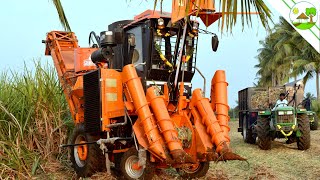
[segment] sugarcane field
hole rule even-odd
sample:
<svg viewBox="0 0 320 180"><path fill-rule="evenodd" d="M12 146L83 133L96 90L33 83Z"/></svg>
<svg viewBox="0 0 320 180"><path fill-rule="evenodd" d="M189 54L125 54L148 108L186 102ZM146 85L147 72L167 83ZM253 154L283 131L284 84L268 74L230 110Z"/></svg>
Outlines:
<svg viewBox="0 0 320 180"><path fill-rule="evenodd" d="M0 179L47 179L58 180L71 179L176 180L190 179L209 180L280 180L284 179L303 180L320 180L320 130L319 126L320 110L320 2L316 0L261 0L257 1L245 0L240 1L226 0L132 0L108 1L104 0L84 1L51 0L47 1L18 1L4 1L0 13L1 32L0 75Z"/></svg>

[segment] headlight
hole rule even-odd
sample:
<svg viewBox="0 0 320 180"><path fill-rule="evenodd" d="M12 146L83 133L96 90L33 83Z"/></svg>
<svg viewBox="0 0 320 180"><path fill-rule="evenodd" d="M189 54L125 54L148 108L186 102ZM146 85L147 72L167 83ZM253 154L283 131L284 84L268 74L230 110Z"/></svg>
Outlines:
<svg viewBox="0 0 320 180"><path fill-rule="evenodd" d="M164 29L165 28L164 21L162 18L159 18L157 22L158 24L157 28L160 29Z"/></svg>
<svg viewBox="0 0 320 180"><path fill-rule="evenodd" d="M284 111L280 111L279 110L278 115L284 115Z"/></svg>
<svg viewBox="0 0 320 180"><path fill-rule="evenodd" d="M287 116L288 115L292 115L293 113L293 111L286 111Z"/></svg>

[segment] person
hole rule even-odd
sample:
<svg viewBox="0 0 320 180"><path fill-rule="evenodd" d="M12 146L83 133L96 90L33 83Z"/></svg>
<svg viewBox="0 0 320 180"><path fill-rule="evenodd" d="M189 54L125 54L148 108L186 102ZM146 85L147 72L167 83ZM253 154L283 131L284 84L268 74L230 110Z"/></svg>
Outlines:
<svg viewBox="0 0 320 180"><path fill-rule="evenodd" d="M273 109L274 111L276 107L281 107L289 105L288 104L288 102L285 98L286 94L285 96L285 93L281 93L278 100L277 101L274 108Z"/></svg>
<svg viewBox="0 0 320 180"><path fill-rule="evenodd" d="M308 96L305 100L305 105L304 105L307 111L311 111L311 101L309 97Z"/></svg>

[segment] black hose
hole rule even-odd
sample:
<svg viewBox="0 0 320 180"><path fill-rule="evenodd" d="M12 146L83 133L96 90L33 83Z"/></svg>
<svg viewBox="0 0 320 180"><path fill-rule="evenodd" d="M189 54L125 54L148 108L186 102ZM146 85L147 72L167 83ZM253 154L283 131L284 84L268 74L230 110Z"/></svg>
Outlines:
<svg viewBox="0 0 320 180"><path fill-rule="evenodd" d="M92 35L93 35L95 39L98 44L98 47L101 47L99 35L98 37L94 31L91 31L89 35L89 46L90 48L91 40ZM93 40L92 42L94 42Z"/></svg>

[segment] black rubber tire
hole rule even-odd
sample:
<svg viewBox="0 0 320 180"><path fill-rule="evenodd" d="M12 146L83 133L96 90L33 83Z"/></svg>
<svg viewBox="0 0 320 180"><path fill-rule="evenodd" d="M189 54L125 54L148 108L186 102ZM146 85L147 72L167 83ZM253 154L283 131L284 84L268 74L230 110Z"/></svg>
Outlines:
<svg viewBox="0 0 320 180"><path fill-rule="evenodd" d="M306 150L310 148L310 124L309 119L307 115L308 114L298 114L297 116L298 128L301 134L301 136L297 138L297 145L299 150Z"/></svg>
<svg viewBox="0 0 320 180"><path fill-rule="evenodd" d="M138 157L138 153L135 147L131 147L127 152L125 152L121 158L120 167L120 169L122 173L124 179L129 180L139 179L140 180L151 180L155 174L155 168L153 164L149 161L149 157L147 153L147 157L146 168L143 169L143 172L141 176L137 178L132 178L128 173L125 168L127 163L128 159L133 156Z"/></svg>
<svg viewBox="0 0 320 180"><path fill-rule="evenodd" d="M315 113L313 116L314 116L314 120L311 124L310 122L310 129L313 130L317 130L318 129L318 125L319 121L318 117Z"/></svg>
<svg viewBox="0 0 320 180"><path fill-rule="evenodd" d="M255 139L254 135L252 131L252 128L246 128L248 127L248 123L246 115L245 117L244 115L242 124L243 132L243 136L244 142L251 144L255 144L256 142L256 137Z"/></svg>
<svg viewBox="0 0 320 180"><path fill-rule="evenodd" d="M106 169L105 164L105 157L102 152L103 151L99 148L98 144L88 144L87 147L87 156L86 160L82 161L80 161L84 164L79 163L78 159L78 164L75 155L75 149L73 149L77 146L71 147L70 148L70 159L72 163L72 166L76 173L78 177L89 177L93 175L94 173L103 171ZM98 139L86 133L85 132L84 126L85 125L81 124L75 127L72 135L70 139L70 144L75 144L76 142L77 137L80 136L84 137L86 142L92 142L97 140Z"/></svg>
<svg viewBox="0 0 320 180"><path fill-rule="evenodd" d="M208 172L210 163L208 162L200 162L199 167L193 172L189 172L185 170L187 169L182 168L178 168L176 169L179 175L183 178L190 179L199 178L205 176L207 173Z"/></svg>
<svg viewBox="0 0 320 180"><path fill-rule="evenodd" d="M256 128L257 130L258 141L257 142L260 149L265 150L270 150L271 148L272 139L270 131L270 117L262 116L258 116Z"/></svg>

